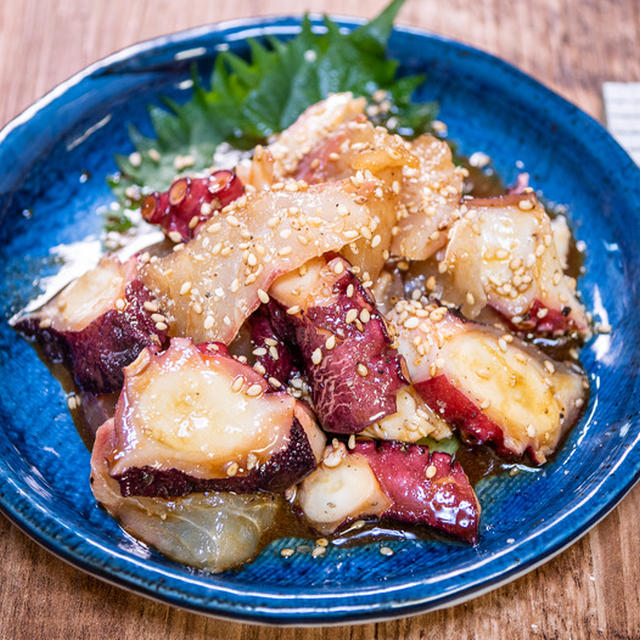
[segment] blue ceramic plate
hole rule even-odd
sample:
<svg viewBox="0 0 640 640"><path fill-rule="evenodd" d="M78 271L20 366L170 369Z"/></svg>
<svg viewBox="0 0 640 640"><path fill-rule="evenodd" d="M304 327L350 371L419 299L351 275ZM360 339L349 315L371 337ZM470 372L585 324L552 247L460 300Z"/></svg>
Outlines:
<svg viewBox="0 0 640 640"><path fill-rule="evenodd" d="M273 542L255 561L238 571L213 576L172 562L129 537L94 502L89 486L89 456L69 416L63 390L30 346L15 335L6 322L0 324L0 429L0 505L12 520L49 550L92 574L175 605L230 618L288 624L342 622L400 616L449 605L513 579L546 560L581 536L613 507L638 479L640 468L640 431L637 365L640 360L640 253L640 171L598 123L521 72L493 57L463 45L402 27L393 32L389 49L407 73L426 72L429 78L418 99L439 101L451 137L465 154L480 150L489 154L506 182L515 180L518 160L550 201L565 204L578 240L587 242L586 275L579 284L587 306L614 332L596 337L583 349L582 358L592 381L589 408L554 461L535 473L486 479L477 486L483 509L478 547L430 541L400 540L390 543L396 554L383 558L375 547L330 548L325 557L314 559L307 552L284 561L277 552L292 540ZM131 150L125 125L128 121L149 132L146 106L164 95L186 98L188 90L180 88L194 59L210 60L221 47L244 53L248 36L291 35L299 29L297 17L224 23L138 44L93 65L59 86L0 132L1 304L5 319L34 296L34 277L59 269L49 250L97 234L102 222L95 210L112 199L104 177L114 169L113 152Z"/></svg>

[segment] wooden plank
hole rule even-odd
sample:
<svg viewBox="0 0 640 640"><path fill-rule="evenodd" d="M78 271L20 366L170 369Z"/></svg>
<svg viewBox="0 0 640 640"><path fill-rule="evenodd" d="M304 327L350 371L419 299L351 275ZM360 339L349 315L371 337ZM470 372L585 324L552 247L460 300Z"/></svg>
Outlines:
<svg viewBox="0 0 640 640"><path fill-rule="evenodd" d="M640 519L640 488L636 488L622 504L587 536L551 562L511 584L472 601L447 610L387 623L319 629L278 629L223 622L184 612L131 594L79 572L44 551L1 517L0 536L4 548L0 586L0 638L116 638L123 640L146 638L218 638L227 640L280 639L368 640L375 638L430 639L469 638L638 638L640 631L640 591L636 583L640 570L640 544L634 527ZM525 3L502 0L408 0L399 20L477 46L497 54L538 78L596 117L602 117L601 88L602 81L640 81L640 8L636 0L531 0ZM91 3L78 0L2 0L0 8L0 123L8 120L57 83L93 61L130 43L176 30L233 17L300 12L300 0L191 0L187 3L164 0L111 0ZM386 0L316 0L305 5L335 13L370 16L384 5Z"/></svg>

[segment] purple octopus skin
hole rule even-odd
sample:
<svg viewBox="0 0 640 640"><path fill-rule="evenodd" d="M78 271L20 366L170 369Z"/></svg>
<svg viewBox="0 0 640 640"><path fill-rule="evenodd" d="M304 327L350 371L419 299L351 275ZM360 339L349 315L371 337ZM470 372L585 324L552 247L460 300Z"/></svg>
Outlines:
<svg viewBox="0 0 640 640"><path fill-rule="evenodd" d="M41 328L37 315L28 317L18 322L15 328L26 337L35 338L42 348L47 358L55 362L62 362L69 367L79 388L95 394L108 394L120 389L124 379L122 369L133 361L145 347L165 343L166 331L158 330L150 312L144 308L144 302L153 300L150 292L139 280L135 279L127 284L125 297L126 307L122 311L112 308L79 331L59 330L53 327Z"/></svg>
<svg viewBox="0 0 640 640"><path fill-rule="evenodd" d="M376 309L374 300L353 273L348 270L333 285L334 300L329 305L308 307L295 315L286 314L279 303L272 300L269 304L272 322L277 333L281 336L293 333L310 383L315 411L323 428L329 432L348 434L357 433L373 423L397 411L396 396L398 390L409 383L403 370L402 358L393 346L384 320ZM325 349L326 339L331 333L336 337L336 346L330 350ZM347 324L346 315L351 310L355 310L358 318ZM320 362L314 362L313 354L319 348L322 354ZM364 309L370 319L364 323L359 320ZM353 284L353 295L347 296L347 288Z"/></svg>
<svg viewBox="0 0 640 640"><path fill-rule="evenodd" d="M382 489L393 503L381 516L398 520L425 524L470 543L477 542L480 505L471 484L460 463L452 463L451 455L440 452L430 453L429 448L425 446L386 441L377 443L372 441L359 441L353 451L366 457Z"/></svg>
<svg viewBox="0 0 640 640"><path fill-rule="evenodd" d="M123 497L137 496L167 498L183 496L194 492L217 491L233 491L237 493L253 493L259 490L274 492L283 491L299 482L301 478L315 468L317 462L304 430L295 418L291 428L289 445L286 449L275 454L263 464L251 470L248 475L222 478L197 478L177 469L155 469L151 467L129 468L124 474L113 476L118 482Z"/></svg>
<svg viewBox="0 0 640 640"><path fill-rule="evenodd" d="M256 362L260 363L265 369L264 378L274 378L285 386L291 379L299 376L299 359L291 348L292 340L290 336L288 340L282 339L273 326L268 309L265 305L261 305L249 318L249 324L252 342L256 348L262 348L267 352L261 355L256 355ZM278 359L273 358L272 348L276 348ZM276 341L276 345L268 344L265 340Z"/></svg>

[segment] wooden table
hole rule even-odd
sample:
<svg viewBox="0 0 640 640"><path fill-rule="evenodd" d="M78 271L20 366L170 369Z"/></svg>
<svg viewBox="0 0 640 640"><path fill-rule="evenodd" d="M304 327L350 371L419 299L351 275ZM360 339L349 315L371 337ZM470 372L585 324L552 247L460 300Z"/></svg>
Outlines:
<svg viewBox="0 0 640 640"><path fill-rule="evenodd" d="M640 516L640 487L636 487L617 509L569 550L525 577L494 592L454 608L392 622L322 629L281 629L236 624L187 613L129 593L90 577L52 557L0 516L0 534L3 548L0 587L0 638L87 638L96 639L185 638L207 637L234 640L293 638L335 640L339 639L404 638L408 639L489 638L640 638L640 541L635 532ZM637 0L531 0L522 3L499 0L408 0L398 21L458 39L497 54L540 79L597 118L602 118L601 83L606 80L640 80L640 6ZM1 0L0 5L0 123L4 123L60 81L99 58L123 46L164 33L224 19L262 14L295 13L303 8L371 17L387 0L256 0L92 0Z"/></svg>

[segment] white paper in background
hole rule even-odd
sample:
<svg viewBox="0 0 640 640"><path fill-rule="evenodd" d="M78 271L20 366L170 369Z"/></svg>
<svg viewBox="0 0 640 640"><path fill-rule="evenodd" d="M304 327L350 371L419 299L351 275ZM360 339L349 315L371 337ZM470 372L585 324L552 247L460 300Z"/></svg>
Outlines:
<svg viewBox="0 0 640 640"><path fill-rule="evenodd" d="M621 82L604 82L603 87L603 93L606 123L609 130L619 143L625 149L638 165L640 165L640 82L625 83Z"/></svg>

